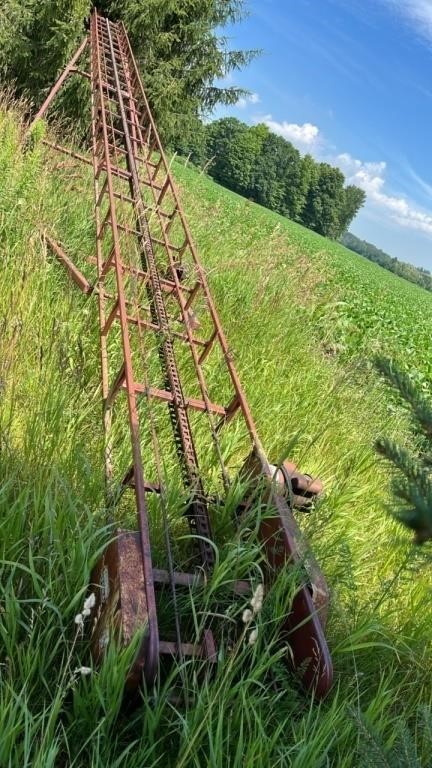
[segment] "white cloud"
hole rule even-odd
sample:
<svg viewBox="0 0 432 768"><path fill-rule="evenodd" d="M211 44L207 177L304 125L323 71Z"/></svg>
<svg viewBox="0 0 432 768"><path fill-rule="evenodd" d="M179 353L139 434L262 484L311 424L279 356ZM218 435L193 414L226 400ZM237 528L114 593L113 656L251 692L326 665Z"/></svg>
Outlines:
<svg viewBox="0 0 432 768"><path fill-rule="evenodd" d="M270 130L296 145L304 152L311 152L318 161L327 161L340 167L346 178L347 183L356 185L366 191L368 203L383 215L387 214L392 221L405 228L409 228L432 235L432 213L420 209L404 197L387 194L385 190L387 166L385 161L365 162L360 160L347 153L329 156L328 143L326 152L326 143L318 127L308 122L301 125L285 121L279 122L273 119L271 114L254 117L254 123L265 123ZM432 25L432 0L430 0L431 20Z"/></svg>
<svg viewBox="0 0 432 768"><path fill-rule="evenodd" d="M384 174L386 170L386 163L382 161L380 162L363 162L353 157L348 153L341 153L335 159L335 163L339 166L346 176L348 183L360 186L366 193L371 195L378 194L385 183Z"/></svg>
<svg viewBox="0 0 432 768"><path fill-rule="evenodd" d="M432 185L426 181L421 177L408 165L407 168L410 175L416 182L420 187L426 195L432 198Z"/></svg>
<svg viewBox="0 0 432 768"><path fill-rule="evenodd" d="M386 194L383 190L385 183L385 174L387 166L385 162L363 162L353 157L346 152L335 157L335 162L345 174L349 184L354 184L360 187L367 193L369 201L383 210L388 212L392 220L401 226L432 234L432 214L418 209L403 197L398 197Z"/></svg>
<svg viewBox="0 0 432 768"><path fill-rule="evenodd" d="M262 121L267 125L272 132L277 134L289 141L297 145L304 147L309 147L317 143L320 133L319 128L311 123L305 123L301 125L293 123L288 123L287 121L279 122L273 120L271 115L266 115Z"/></svg>
<svg viewBox="0 0 432 768"><path fill-rule="evenodd" d="M247 95L239 98L235 105L237 108L244 109L249 104L256 104L260 102L259 94L255 93L251 93Z"/></svg>
<svg viewBox="0 0 432 768"><path fill-rule="evenodd" d="M397 13L408 21L410 25L414 27L419 35L432 42L432 4L431 0L380 0L388 6L395 10Z"/></svg>

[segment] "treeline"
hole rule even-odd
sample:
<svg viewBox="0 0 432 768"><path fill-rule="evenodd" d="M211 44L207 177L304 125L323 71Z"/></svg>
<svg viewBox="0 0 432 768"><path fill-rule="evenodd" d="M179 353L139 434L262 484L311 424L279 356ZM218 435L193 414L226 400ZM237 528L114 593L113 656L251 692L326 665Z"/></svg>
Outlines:
<svg viewBox="0 0 432 768"><path fill-rule="evenodd" d="M429 291L432 291L432 275L428 270L399 260L382 251L372 244L358 238L350 232L346 232L341 236L340 241L344 246L386 269L413 283L417 284Z"/></svg>
<svg viewBox="0 0 432 768"><path fill-rule="evenodd" d="M309 153L303 156L289 141L271 132L265 124L250 126L234 118L224 118L201 126L191 141L178 143L177 150L191 158L193 162L207 169L209 174L220 184L329 238L337 239L347 229L367 198L364 191L353 185L345 186L345 178L340 169L323 162L316 162Z"/></svg>

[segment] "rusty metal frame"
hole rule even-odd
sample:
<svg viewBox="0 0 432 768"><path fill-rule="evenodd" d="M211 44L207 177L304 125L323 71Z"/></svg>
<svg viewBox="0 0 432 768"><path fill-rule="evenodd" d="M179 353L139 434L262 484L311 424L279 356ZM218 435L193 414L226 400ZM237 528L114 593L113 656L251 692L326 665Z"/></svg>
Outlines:
<svg viewBox="0 0 432 768"><path fill-rule="evenodd" d="M167 403L185 487L189 489L191 500L187 513L192 532L196 535L201 568L208 571L214 564L213 538L206 497L188 413L189 409L204 413L225 490L230 486L230 474L221 450L220 435L237 416L242 419L249 437L249 457L243 466L243 476L262 489L269 514L263 519L259 531L268 564L267 579L271 582L276 571L290 563L305 564L310 577L299 588L284 630L292 648L295 666L301 669L303 682L322 697L331 687L332 667L323 629L328 593L320 569L302 542L302 536L285 498L278 492L273 473L260 439L226 338L176 190L123 23L114 24L93 11L89 37L82 42L34 119L43 117L68 76L76 74L90 79L92 110L92 159L48 140L46 146L93 166L96 237L96 279L94 285L77 269L58 244L47 236L47 243L83 292L97 294L99 323L104 428L106 443L105 467L108 490L113 482L111 427L116 399L121 392L127 399L131 462L122 480L134 490L138 525L138 539L127 538L106 556L108 571L122 550L135 563L137 540L142 564L140 615L147 630L130 679L137 682L143 674L152 683L157 672L160 653L177 648L178 655L199 653L181 640L178 625L175 645L159 638L155 588L161 575L153 568L146 493L157 491L163 500L163 480L156 485L145 480L141 441L139 397ZM136 377L131 344L132 327L143 333L155 334L160 365L166 386L162 389ZM211 401L205 371L217 349L233 394L227 405ZM174 344L181 341L188 348L200 397L189 397L184 393ZM190 314L199 303L211 331L203 340L191 329ZM147 291L148 307L132 304L127 287L131 275ZM166 581L171 585L174 597L180 581L192 584L193 574L176 575L169 556ZM121 366L112 371L109 341L120 328ZM139 268L132 260L127 246L122 247L122 238L133 238L142 261ZM187 259L193 266L193 285L185 281L180 264ZM90 51L90 73L77 66L88 47ZM155 453L159 451L154 424L149 424ZM125 209L133 212L134 224L122 219ZM180 317L183 331L175 330L173 318ZM106 289L106 281L114 274L115 288ZM211 632L204 645L213 649ZM168 303L175 308L170 315ZM120 184L128 186L126 194Z"/></svg>

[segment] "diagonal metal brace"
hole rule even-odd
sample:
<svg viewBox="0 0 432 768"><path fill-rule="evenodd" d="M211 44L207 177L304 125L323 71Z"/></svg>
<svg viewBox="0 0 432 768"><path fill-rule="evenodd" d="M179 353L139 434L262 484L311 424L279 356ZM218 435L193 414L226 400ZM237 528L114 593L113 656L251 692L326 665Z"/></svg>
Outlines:
<svg viewBox="0 0 432 768"><path fill-rule="evenodd" d="M58 243L45 233L43 237L48 247L66 269L73 281L80 289L84 293L88 295L94 291L94 287L66 254Z"/></svg>
<svg viewBox="0 0 432 768"><path fill-rule="evenodd" d="M61 74L32 121L29 127L31 129L38 119L42 118L59 91L69 75L76 73L82 74L75 66L89 43L89 38L87 35L81 43L76 52L67 65Z"/></svg>

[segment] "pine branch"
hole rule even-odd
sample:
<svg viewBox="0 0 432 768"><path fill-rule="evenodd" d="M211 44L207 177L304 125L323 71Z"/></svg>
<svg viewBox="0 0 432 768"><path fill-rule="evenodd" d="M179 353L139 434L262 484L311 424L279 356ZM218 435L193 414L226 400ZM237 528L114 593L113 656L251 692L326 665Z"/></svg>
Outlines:
<svg viewBox="0 0 432 768"><path fill-rule="evenodd" d="M416 455L411 454L406 448L387 438L379 438L375 444L375 449L395 468L396 473L392 480L392 495L401 503L397 510L392 510L392 515L400 522L415 532L415 543L420 544L432 539L432 485L431 458L432 452L427 445L425 451ZM397 390L411 407L413 414L426 436L429 444L432 436L432 408L406 373L401 372L391 361L382 358L376 361L378 369Z"/></svg>
<svg viewBox="0 0 432 768"><path fill-rule="evenodd" d="M402 502L402 506L395 510L390 513L400 522L415 532L415 543L420 544L432 539L432 480L428 471L420 465L416 464L415 460L406 450L389 440L382 439L376 442L377 450L389 461L394 465L400 474L392 479L392 491L395 498Z"/></svg>
<svg viewBox="0 0 432 768"><path fill-rule="evenodd" d="M405 401L410 405L414 415L418 421L425 434L430 438L432 435L432 406L424 396L419 391L417 386L408 375L400 370L392 361L385 358L376 358L376 366L379 371L395 389L397 389Z"/></svg>
<svg viewBox="0 0 432 768"><path fill-rule="evenodd" d="M379 438L375 444L375 449L398 469L403 472L406 477L413 480L418 480L423 471L422 467L419 466L418 460L411 455L410 452L389 438Z"/></svg>

